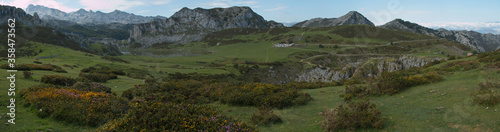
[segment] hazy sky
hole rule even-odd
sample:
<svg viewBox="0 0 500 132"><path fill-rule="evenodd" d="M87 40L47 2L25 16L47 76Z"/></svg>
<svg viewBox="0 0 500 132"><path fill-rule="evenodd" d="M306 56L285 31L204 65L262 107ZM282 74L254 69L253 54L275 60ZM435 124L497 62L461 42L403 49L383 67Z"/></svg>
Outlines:
<svg viewBox="0 0 500 132"><path fill-rule="evenodd" d="M471 28L477 26L484 27L485 22L499 22L499 23L488 23L490 27L494 27L498 26L498 33L500 31L500 0L1 0L0 4L13 5L24 9L30 4L41 5L62 10L68 12L75 11L81 8L89 10L108 12L112 11L116 9L140 15L153 16L159 15L169 17L183 7L194 8L198 7L207 8L219 7L242 6L248 6L268 20L274 20L280 22L298 22L309 19L318 17L327 18L334 18L339 17L353 10L358 11L377 25L383 24L396 18L400 18L423 25L433 27L446 27L451 25L457 28Z"/></svg>

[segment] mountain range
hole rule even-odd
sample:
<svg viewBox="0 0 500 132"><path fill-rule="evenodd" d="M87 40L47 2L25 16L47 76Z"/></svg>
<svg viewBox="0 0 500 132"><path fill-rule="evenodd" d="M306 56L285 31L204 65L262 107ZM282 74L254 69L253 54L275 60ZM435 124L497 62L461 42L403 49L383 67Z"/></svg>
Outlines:
<svg viewBox="0 0 500 132"><path fill-rule="evenodd" d="M495 50L500 48L500 35L487 34L483 34L473 31L457 31L442 29L443 28L436 30L432 29L413 23L400 19L396 19L385 24L380 26L382 28L394 30L423 34L436 37L444 38L458 42L472 48L473 49L480 52L491 51Z"/></svg>
<svg viewBox="0 0 500 132"><path fill-rule="evenodd" d="M33 15L35 12L43 19L50 19L65 20L73 22L80 24L107 24L112 23L133 24L149 22L155 20L162 19L166 18L161 16L151 17L147 17L133 14L117 10L109 13L105 13L98 11L95 12L91 10L87 11L83 9L73 12L68 13L55 9L39 5L34 5L31 4L26 8L26 12Z"/></svg>
<svg viewBox="0 0 500 132"><path fill-rule="evenodd" d="M75 12L66 13L59 10L41 6L29 5L25 12L32 15L19 16L28 21L27 25L40 24L57 29L70 36L74 36L73 38L83 46L90 43L101 43L101 39L109 40L110 44L115 45L121 40L127 39L129 44L136 48L146 48L156 44L183 44L202 40L204 37L213 32L231 28L277 28L284 27L282 23L266 20L261 16L253 11L250 7L237 7L205 9L199 8L191 9L187 8L183 8L168 18L159 16L155 17L148 17L136 15L116 10L112 12L108 13L88 11L81 9ZM437 30L429 28L410 22L400 19L396 19L378 27L387 29L422 34L452 40L466 45L479 52L491 51L500 48L500 35L487 34L483 34L473 31L453 31L442 29ZM310 28L319 27L325 27L357 24L374 26L374 24L360 13L355 11L351 11L344 15L338 18L316 18L296 23L291 27L306 27ZM103 31L97 32L98 29L108 30L120 35L111 36L107 35L98 35L98 39L87 39L94 34L107 33ZM11 12L21 12L21 9L14 9L2 7L0 13L7 15L16 15ZM50 25L46 23L57 23Z"/></svg>

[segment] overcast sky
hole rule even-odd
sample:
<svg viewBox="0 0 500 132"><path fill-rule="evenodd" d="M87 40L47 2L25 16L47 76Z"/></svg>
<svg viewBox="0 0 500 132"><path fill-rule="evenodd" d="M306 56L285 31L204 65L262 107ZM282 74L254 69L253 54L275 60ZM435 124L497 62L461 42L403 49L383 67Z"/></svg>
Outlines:
<svg viewBox="0 0 500 132"><path fill-rule="evenodd" d="M350 11L357 11L361 13L375 24L380 25L392 20L398 18L434 28L442 27L459 29L480 30L476 28L490 28L492 32L500 33L500 0L0 0L0 4L5 5L10 5L25 9L29 4L42 5L68 12L75 11L81 8L95 11L110 12L116 9L136 14L148 16L155 16L159 15L169 17L183 7L194 8L199 7L206 8L240 6L248 6L268 20L273 20L286 23L303 21L308 19L320 17L325 18L335 18L343 15Z"/></svg>

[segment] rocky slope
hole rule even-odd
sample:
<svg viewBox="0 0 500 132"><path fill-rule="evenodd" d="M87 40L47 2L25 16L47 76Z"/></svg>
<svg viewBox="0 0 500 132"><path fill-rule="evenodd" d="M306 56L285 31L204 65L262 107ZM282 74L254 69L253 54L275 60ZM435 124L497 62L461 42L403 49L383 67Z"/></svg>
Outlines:
<svg viewBox="0 0 500 132"><path fill-rule="evenodd" d="M353 11L351 11L345 15L338 18L316 18L297 23L291 27L327 27L331 26L348 25L358 24L365 25L369 25L374 26L374 25L371 21L366 18L361 14L359 12Z"/></svg>
<svg viewBox="0 0 500 132"><path fill-rule="evenodd" d="M39 14L34 13L33 16L28 14L23 10L21 8L17 8L12 6L8 6L0 5L0 24L8 23L7 22L7 20L11 18L15 18L17 23L18 22L19 22L25 25L32 26L40 24L42 22L38 15Z"/></svg>
<svg viewBox="0 0 500 132"><path fill-rule="evenodd" d="M87 11L83 9L77 10L79 11L67 13L59 10L46 7L39 5L34 5L30 4L26 9L26 12L30 14L38 13L42 19L52 19L65 20L73 22L80 24L106 24L113 23L132 24L149 22L151 21L161 19L167 19L164 17L159 16L155 17L146 17L125 12L117 10L109 13L105 13L98 11L95 12L91 10Z"/></svg>
<svg viewBox="0 0 500 132"><path fill-rule="evenodd" d="M472 48L473 49L480 52L491 51L496 49L500 47L500 35L487 34L483 34L473 31L452 31L441 29L436 30L424 27L420 25L399 19L397 19L380 26L382 28L388 29L408 32L417 33L443 38L458 42Z"/></svg>
<svg viewBox="0 0 500 132"><path fill-rule="evenodd" d="M143 47L148 47L156 43L179 43L181 44L200 40L207 34L212 32L230 28L262 28L283 27L283 24L272 21L267 21L261 16L248 7L232 7L228 8L220 8L206 9L198 8L194 9L184 8L177 12L168 19L139 24L136 24L130 32L130 36L131 40L141 43Z"/></svg>
<svg viewBox="0 0 500 132"><path fill-rule="evenodd" d="M431 58L423 57L405 56L401 56L403 57L395 58L389 57L371 58L362 62L350 63L340 69L320 68L315 68L307 70L297 75L297 78L295 78L295 81L299 81L316 82L316 81L325 82L338 81L346 79L355 78L361 78L375 76L379 76L383 71L387 71L391 72L404 69L409 69L413 67L421 67L430 62L443 59L441 58Z"/></svg>

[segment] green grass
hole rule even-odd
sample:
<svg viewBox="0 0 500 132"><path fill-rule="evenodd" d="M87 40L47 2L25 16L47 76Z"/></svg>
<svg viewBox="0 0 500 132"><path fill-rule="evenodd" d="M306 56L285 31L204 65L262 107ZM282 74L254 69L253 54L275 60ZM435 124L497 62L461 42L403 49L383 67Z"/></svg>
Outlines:
<svg viewBox="0 0 500 132"><path fill-rule="evenodd" d="M476 105L472 104L472 98L471 94L480 82L486 81L488 77L499 78L500 75L483 71L480 69L464 72L456 72L445 77L445 81L410 88L397 94L390 96L369 96L370 100L380 109L385 123L383 131L466 131L498 131L500 128L500 106L491 106L486 110L486 106ZM343 98L339 98L339 93L345 88L341 86L339 87L329 87L317 89L303 90L305 92L309 93L314 100L309 102L303 106L296 106L279 110L275 110L275 113L282 118L283 123L266 126L257 126L260 131L323 131L318 123L324 120L318 113L330 108L336 108L338 104L343 103ZM224 111L232 110L226 114L232 115L249 123L251 114L258 110L253 107L230 106L223 104L215 103L211 105L217 106ZM381 131L376 129L367 129L370 131ZM437 92L430 93L431 90L437 90ZM437 109L439 107L445 107L441 110Z"/></svg>

